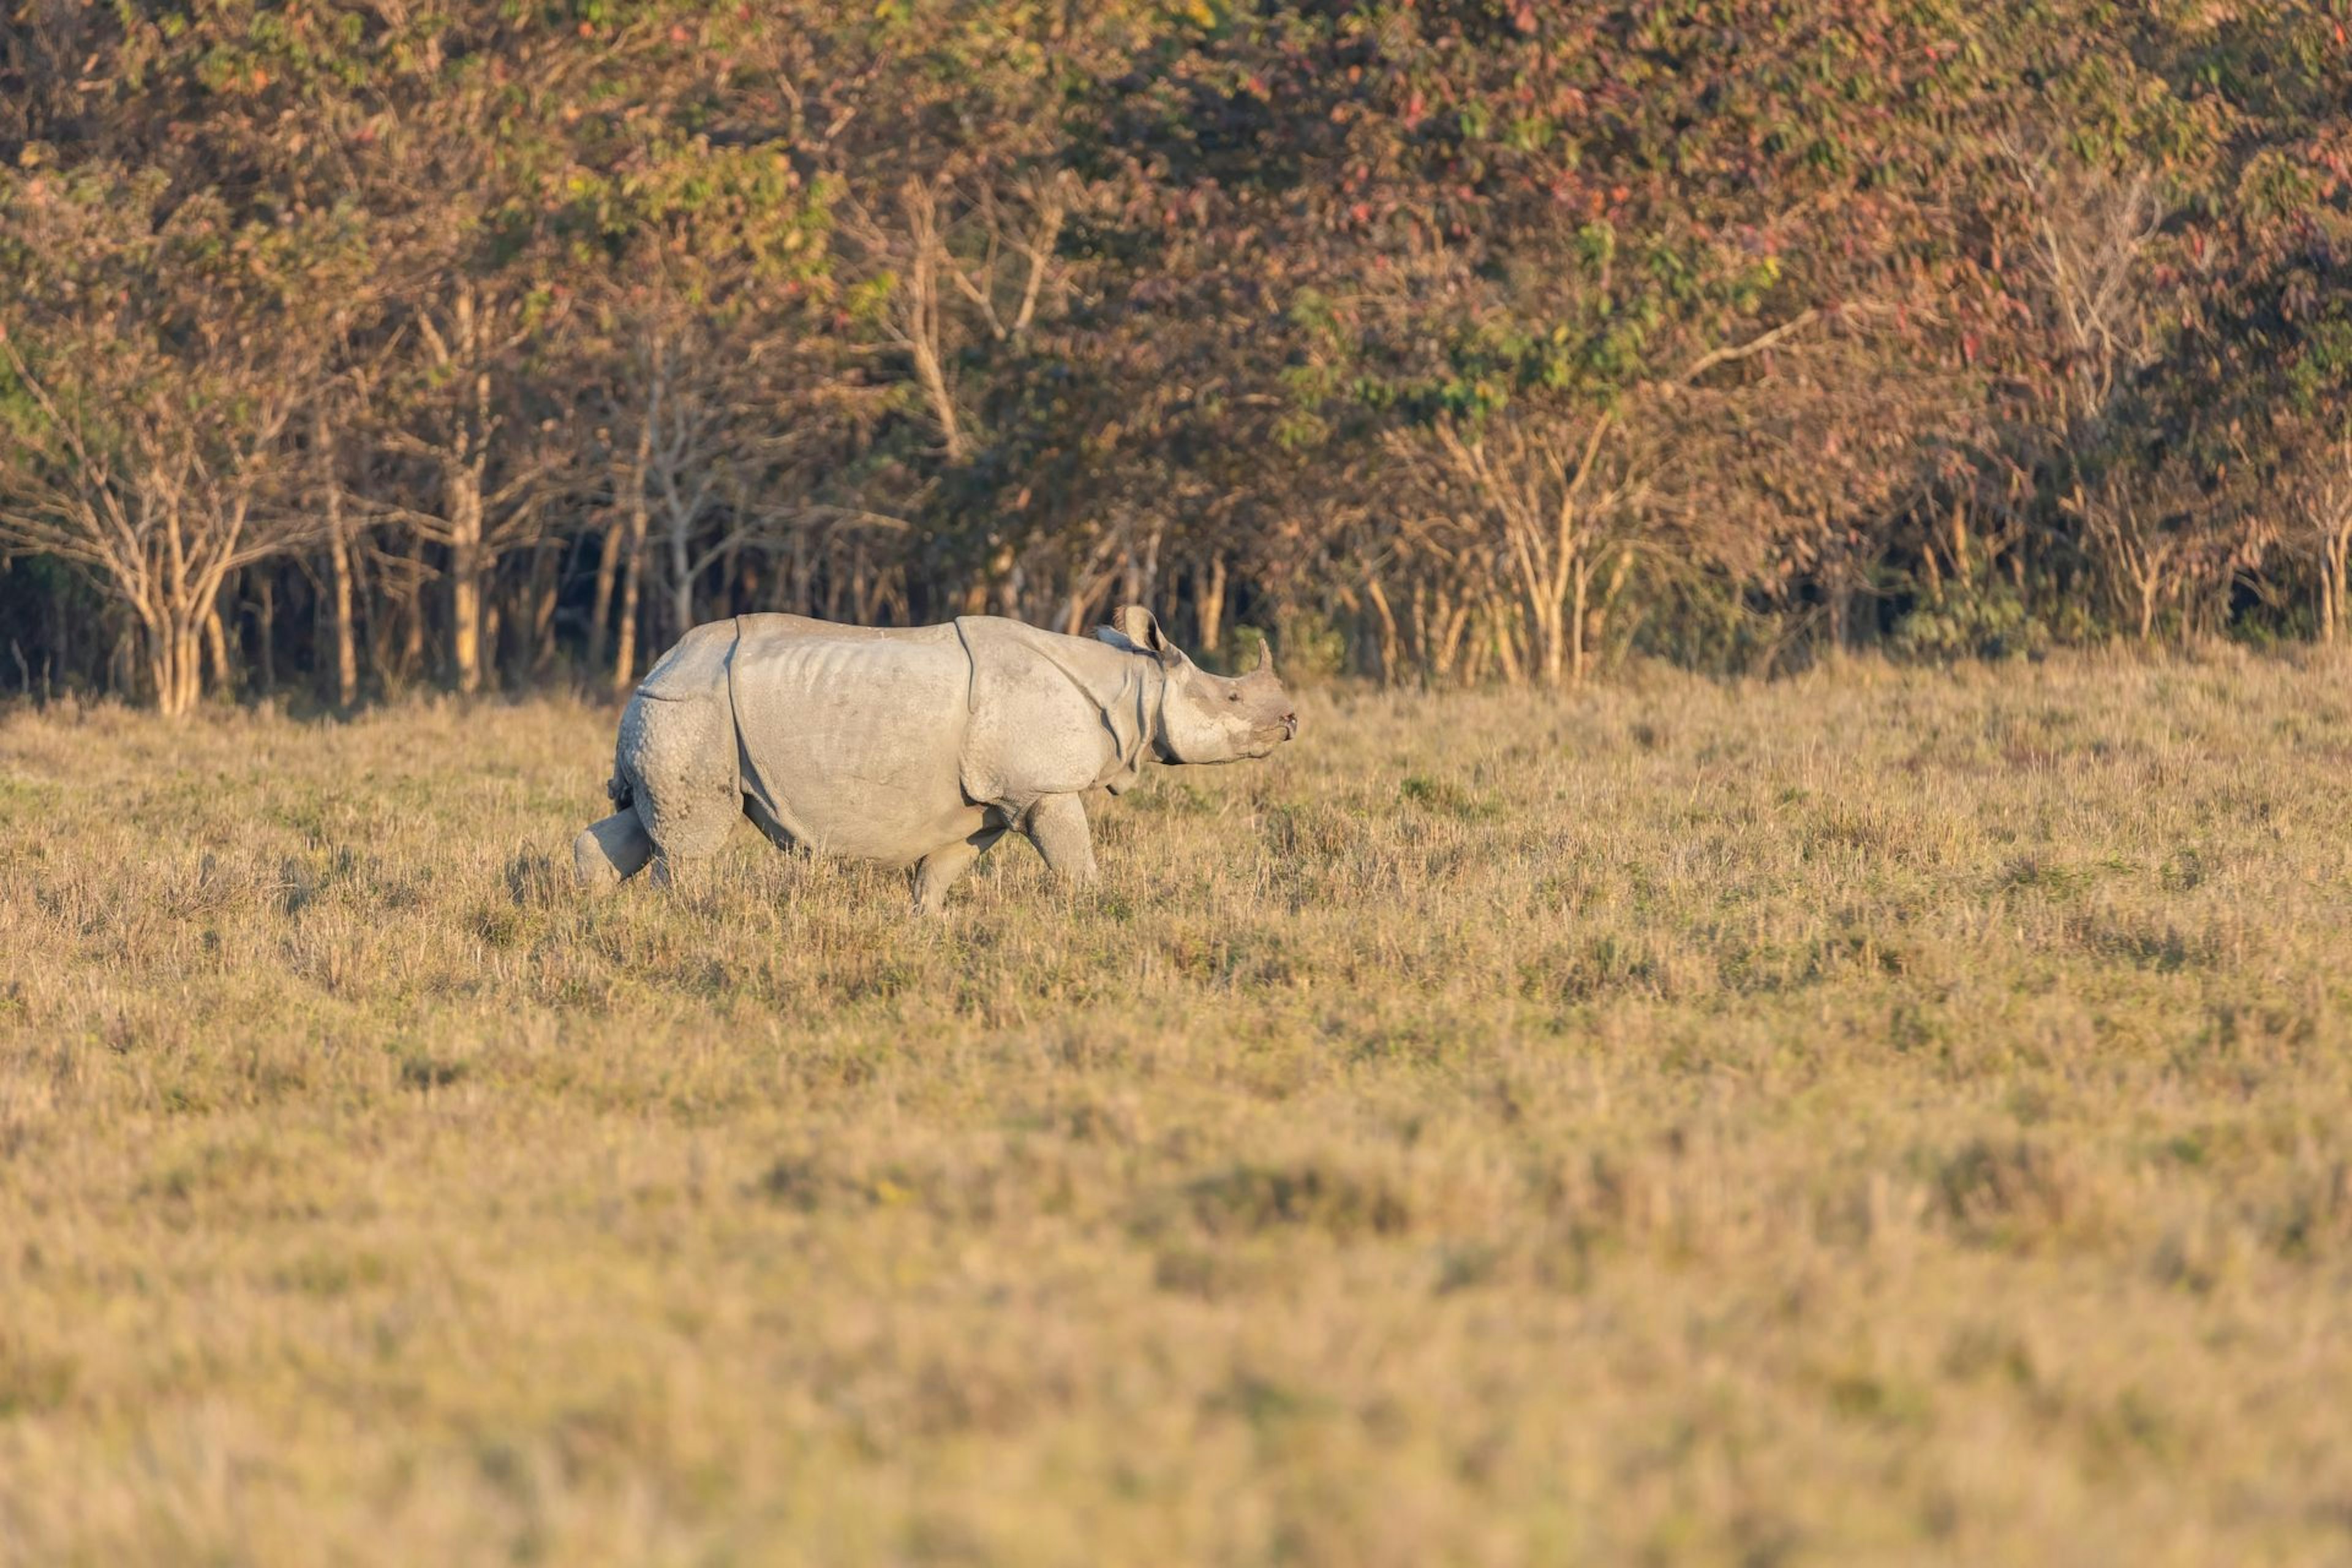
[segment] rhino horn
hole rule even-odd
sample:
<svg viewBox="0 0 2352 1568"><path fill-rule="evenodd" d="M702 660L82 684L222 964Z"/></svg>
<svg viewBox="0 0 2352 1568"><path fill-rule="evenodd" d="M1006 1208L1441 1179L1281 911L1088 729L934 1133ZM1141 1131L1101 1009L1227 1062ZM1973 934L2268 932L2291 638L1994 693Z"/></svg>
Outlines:
<svg viewBox="0 0 2352 1568"><path fill-rule="evenodd" d="M1255 669L1255 674L1270 672L1273 668L1270 641L1261 638L1259 642L1259 656Z"/></svg>

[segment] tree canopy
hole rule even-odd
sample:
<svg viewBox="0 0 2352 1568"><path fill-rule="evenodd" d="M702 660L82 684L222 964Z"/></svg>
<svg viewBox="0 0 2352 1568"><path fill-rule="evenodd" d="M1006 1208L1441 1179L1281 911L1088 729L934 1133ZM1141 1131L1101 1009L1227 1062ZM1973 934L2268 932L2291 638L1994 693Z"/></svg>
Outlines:
<svg viewBox="0 0 2352 1568"><path fill-rule="evenodd" d="M0 687L136 692L176 710L216 691L300 687L341 701L425 685L625 680L695 620L770 607L872 621L993 610L1070 628L1137 598L1213 656L1247 625L1296 667L1433 681L1575 681L1634 650L1713 668L1773 668L1834 644L1972 656L2093 637L2342 636L2352 530L2352 0L2056 0L1995 7L1937 0L956 0L139 4L20 0L0 40Z"/></svg>

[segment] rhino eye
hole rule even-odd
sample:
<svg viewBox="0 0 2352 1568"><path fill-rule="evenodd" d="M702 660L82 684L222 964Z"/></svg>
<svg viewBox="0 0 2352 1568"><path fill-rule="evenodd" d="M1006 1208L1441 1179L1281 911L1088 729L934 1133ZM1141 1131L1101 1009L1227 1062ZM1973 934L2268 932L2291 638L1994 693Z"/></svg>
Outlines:
<svg viewBox="0 0 2352 1568"><path fill-rule="evenodd" d="M1228 698L1229 701L1238 702L1240 700L1240 693L1236 690L1228 692Z"/></svg>

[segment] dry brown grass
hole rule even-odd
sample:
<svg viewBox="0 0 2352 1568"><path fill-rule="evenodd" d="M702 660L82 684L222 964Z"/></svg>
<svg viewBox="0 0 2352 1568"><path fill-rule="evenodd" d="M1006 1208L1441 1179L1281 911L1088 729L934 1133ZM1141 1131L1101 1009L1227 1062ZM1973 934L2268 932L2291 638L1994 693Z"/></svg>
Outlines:
<svg viewBox="0 0 2352 1568"><path fill-rule="evenodd" d="M178 728L110 710L0 724L0 1559L19 1563L695 1563L2341 1562L2352 1546L2352 700L2342 663L2081 660L1938 675L1858 664L1768 688L1650 678L1566 700L1327 695L1291 754L1262 767L1160 774L1102 818L1100 889L1065 897L1017 843L991 857L937 928L908 921L896 878L777 857L745 831L709 887L577 904L561 869L570 834L599 811L609 716L567 704L408 708L337 727L236 714Z"/></svg>

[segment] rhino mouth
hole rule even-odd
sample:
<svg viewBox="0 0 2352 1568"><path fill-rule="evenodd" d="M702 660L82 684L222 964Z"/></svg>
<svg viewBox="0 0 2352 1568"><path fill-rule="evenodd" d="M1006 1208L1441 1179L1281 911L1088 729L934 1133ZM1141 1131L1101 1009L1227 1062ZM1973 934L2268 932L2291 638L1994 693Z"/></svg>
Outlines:
<svg viewBox="0 0 2352 1568"><path fill-rule="evenodd" d="M1284 743L1295 738L1297 731L1297 721L1294 715L1259 727L1255 739L1255 753L1262 756L1270 752Z"/></svg>

